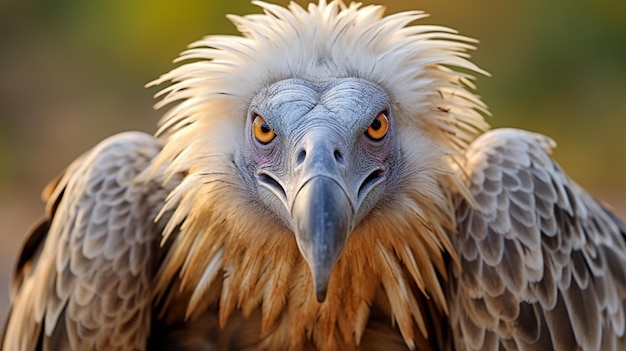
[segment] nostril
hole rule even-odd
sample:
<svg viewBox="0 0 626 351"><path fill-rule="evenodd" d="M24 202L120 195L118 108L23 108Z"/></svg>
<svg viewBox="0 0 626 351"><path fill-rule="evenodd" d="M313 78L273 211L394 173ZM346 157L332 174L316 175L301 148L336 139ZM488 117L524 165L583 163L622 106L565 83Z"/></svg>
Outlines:
<svg viewBox="0 0 626 351"><path fill-rule="evenodd" d="M335 150L334 153L334 157L337 162L341 164L345 163L344 162L344 158L343 155L339 150Z"/></svg>
<svg viewBox="0 0 626 351"><path fill-rule="evenodd" d="M301 149L298 154L296 160L296 164L298 165L303 163L306 158L306 151L303 149Z"/></svg>

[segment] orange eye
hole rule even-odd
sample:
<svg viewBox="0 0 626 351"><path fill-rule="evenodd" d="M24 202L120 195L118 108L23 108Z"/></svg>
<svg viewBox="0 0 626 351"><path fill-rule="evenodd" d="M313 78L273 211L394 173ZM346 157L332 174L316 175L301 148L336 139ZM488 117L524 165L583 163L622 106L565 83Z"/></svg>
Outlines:
<svg viewBox="0 0 626 351"><path fill-rule="evenodd" d="M257 114L253 121L253 132L256 139L263 144L266 144L270 142L274 139L276 135L272 128L268 125L262 117Z"/></svg>
<svg viewBox="0 0 626 351"><path fill-rule="evenodd" d="M377 141L382 139L387 133L389 125L389 122L385 111L379 113L370 125L367 130L365 134L371 139Z"/></svg>

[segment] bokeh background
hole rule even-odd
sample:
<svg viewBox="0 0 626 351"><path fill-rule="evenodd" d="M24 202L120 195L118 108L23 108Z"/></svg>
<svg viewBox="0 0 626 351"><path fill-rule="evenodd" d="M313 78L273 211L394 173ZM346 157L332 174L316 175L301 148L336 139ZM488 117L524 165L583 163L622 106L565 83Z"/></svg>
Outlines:
<svg viewBox="0 0 626 351"><path fill-rule="evenodd" d="M225 14L259 12L246 0L215 1L205 0L93 0L0 0L0 326L8 310L8 294L11 271L23 234L44 210L39 198L40 190L73 159L108 135L125 130L140 130L152 133L161 113L152 109L154 89L146 90L143 85L173 67L171 61L191 42L209 33L235 33L234 27L225 19ZM551 135L560 144L554 156L574 179L595 195L611 203L622 217L626 215L626 2L611 0L559 0L545 1L457 0L381 1L392 12L410 9L423 9L432 15L422 23L447 25L457 29L463 34L480 39L479 50L473 53L474 61L491 73L492 78L478 77L478 92L490 106L492 125L519 127Z"/></svg>

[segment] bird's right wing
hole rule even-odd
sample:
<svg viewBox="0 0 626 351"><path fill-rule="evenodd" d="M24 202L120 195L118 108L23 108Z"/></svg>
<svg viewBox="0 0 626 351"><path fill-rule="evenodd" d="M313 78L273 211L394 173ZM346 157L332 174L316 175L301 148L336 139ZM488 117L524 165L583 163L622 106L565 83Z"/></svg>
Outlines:
<svg viewBox="0 0 626 351"><path fill-rule="evenodd" d="M14 275L11 310L4 330L3 351L62 350L144 350L150 327L152 295L151 286L156 269L162 225L154 222L170 189L157 180L141 181L136 178L147 167L161 148L160 142L152 136L137 132L127 132L107 139L72 163L68 169L43 192L47 204L45 217L31 232L25 241Z"/></svg>
<svg viewBox="0 0 626 351"><path fill-rule="evenodd" d="M548 153L554 142L543 136L515 129L502 129L485 133L469 147L464 166L475 202L462 201L457 205L458 235L451 236L460 259L461 272L453 268L450 286L450 317L457 350L623 350L625 346L626 252L626 225L568 178Z"/></svg>

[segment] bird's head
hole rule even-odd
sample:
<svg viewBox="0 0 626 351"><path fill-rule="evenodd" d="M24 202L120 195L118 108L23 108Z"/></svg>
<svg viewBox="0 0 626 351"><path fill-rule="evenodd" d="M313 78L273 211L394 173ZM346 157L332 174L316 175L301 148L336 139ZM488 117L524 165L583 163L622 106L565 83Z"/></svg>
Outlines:
<svg viewBox="0 0 626 351"><path fill-rule="evenodd" d="M236 237L240 248L257 240L273 242L279 236L291 235L310 269L317 300L324 301L332 271L355 233L367 231L373 246L388 250L375 236L377 230L404 232L424 228L432 233L414 235L427 250L441 250L448 246L444 228L449 205L443 188L462 192L460 176L453 171L456 158L481 129L486 128L481 113L485 108L481 101L467 90L471 71L483 72L466 58L472 41L445 27L410 24L426 15L416 10L383 17L383 6L344 5L341 1L321 2L304 8L294 3L287 8L262 2L254 2L265 10L263 15L229 16L244 36L209 36L196 43L180 57L189 61L154 82L173 82L162 91L161 105L177 102L160 123L164 147L153 169L170 174L181 173L188 175L171 195L165 209L176 208L168 232L180 225L190 235L180 240L181 253L197 252L197 258L180 259L183 279L196 263L202 267L192 286L214 279L216 267L229 266L228 237ZM365 231L363 223L373 217L386 219ZM195 234L205 232L210 228L212 234L194 238ZM412 256L401 259L420 263ZM402 255L410 251L393 247Z"/></svg>
<svg viewBox="0 0 626 351"><path fill-rule="evenodd" d="M349 234L394 183L397 176L395 169L400 150L395 130L391 100L383 88L369 81L356 78L335 78L317 82L301 79L287 79L276 82L263 89L253 98L245 120L244 139L236 159L239 168L244 169L248 188L257 193L262 204L273 211L294 234L300 251L311 268L318 301L324 300L330 274L343 249Z"/></svg>

